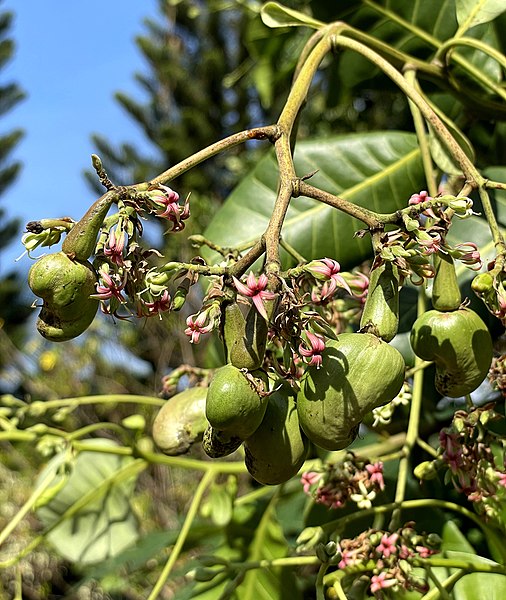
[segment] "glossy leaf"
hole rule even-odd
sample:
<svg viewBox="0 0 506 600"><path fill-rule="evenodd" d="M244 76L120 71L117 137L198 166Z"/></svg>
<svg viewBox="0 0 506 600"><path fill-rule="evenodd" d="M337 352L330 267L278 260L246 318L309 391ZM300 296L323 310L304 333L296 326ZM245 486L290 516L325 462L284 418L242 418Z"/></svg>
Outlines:
<svg viewBox="0 0 506 600"><path fill-rule="evenodd" d="M245 576L244 581L238 590L238 597L242 600L270 600L277 598L285 597L295 600L299 599L293 576L284 577L288 574L279 568L268 568L249 572ZM248 559L254 561L264 559L270 560L287 556L289 551L288 545L283 535L281 527L276 517L274 508L275 504L274 498L267 507L256 529L251 544Z"/></svg>
<svg viewBox="0 0 506 600"><path fill-rule="evenodd" d="M68 560L84 564L100 562L116 555L134 543L138 536L137 520L132 510L130 501L136 477L115 480L115 474L132 463L134 459L105 453L99 455L98 461L96 452L81 452L75 461L71 472L64 484L48 502L37 510L37 515L45 526L51 528L47 537L59 554ZM61 454L53 458L40 475L41 480L49 471L57 471L65 459L65 455ZM90 500L71 515L65 516L72 507L86 497ZM109 446L113 443L108 440L98 439L87 442Z"/></svg>
<svg viewBox="0 0 506 600"><path fill-rule="evenodd" d="M462 33L477 25L491 21L504 12L506 12L506 5L503 0L456 0L456 13L459 26L459 32Z"/></svg>
<svg viewBox="0 0 506 600"><path fill-rule="evenodd" d="M343 135L325 139L297 143L294 160L297 174L301 176L319 170L309 181L314 185L354 203L379 212L390 212L406 206L411 194L425 187L419 149L414 135L401 132L377 132L371 133ZM369 237L353 237L354 233L364 227L361 222L326 205L302 197L293 199L287 214L282 232L283 239L307 259L330 257L339 260L344 270L353 267L372 254ZM235 246L257 239L265 231L275 202L277 185L277 167L273 154L269 152L235 189L213 219L204 236L223 246ZM295 262L285 254L282 258L285 266Z"/></svg>
<svg viewBox="0 0 506 600"><path fill-rule="evenodd" d="M318 29L325 25L325 24L301 12L287 7L276 2L268 2L263 5L260 12L262 20L266 26L273 28L291 26L307 26Z"/></svg>

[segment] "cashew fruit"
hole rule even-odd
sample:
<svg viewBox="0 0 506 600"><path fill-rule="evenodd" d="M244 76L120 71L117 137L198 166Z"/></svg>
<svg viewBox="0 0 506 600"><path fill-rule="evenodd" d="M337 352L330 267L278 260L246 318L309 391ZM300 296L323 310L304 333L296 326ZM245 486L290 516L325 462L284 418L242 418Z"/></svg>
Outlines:
<svg viewBox="0 0 506 600"><path fill-rule="evenodd" d="M433 256L433 262L435 273L432 289L432 304L435 309L441 311L452 311L458 309L461 303L461 294L457 279L453 258L450 255L439 252Z"/></svg>
<svg viewBox="0 0 506 600"><path fill-rule="evenodd" d="M229 455L239 448L243 441L241 438L217 430L211 426L209 424L203 435L202 446L206 454L211 458L220 458Z"/></svg>
<svg viewBox="0 0 506 600"><path fill-rule="evenodd" d="M268 324L255 307L250 307L245 318L238 303L234 302L226 305L223 314L223 339L225 346L227 362L240 369L254 370L259 368L263 361L266 347L268 328Z"/></svg>
<svg viewBox="0 0 506 600"><path fill-rule="evenodd" d="M423 360L434 361L436 368L435 385L438 392L445 396L458 397L471 393L482 383L489 369L493 354L491 336L484 322L475 312L467 308L459 308L458 310L443 312L430 309L415 321L410 336L412 348L416 355Z"/></svg>
<svg viewBox="0 0 506 600"><path fill-rule="evenodd" d="M264 382L230 364L228 364L216 370L209 385L206 403L206 416L209 423L214 429L244 440L252 434L260 424L264 416L268 400L267 396L263 394Z"/></svg>
<svg viewBox="0 0 506 600"><path fill-rule="evenodd" d="M296 475L304 462L308 448L308 441L299 426L299 421L293 393L288 386L284 386L270 394L264 418L254 433L244 442L245 460L246 467L254 479L263 485L276 485L284 482Z"/></svg>
<svg viewBox="0 0 506 600"><path fill-rule="evenodd" d="M399 295L400 277L397 266L389 262L385 262L371 271L369 289L360 323L360 331L364 333L371 333L388 342L394 338L397 332L399 323Z"/></svg>
<svg viewBox="0 0 506 600"><path fill-rule="evenodd" d="M37 321L37 329L42 336L51 341L65 341L76 337L85 331L93 320L97 311L99 304L98 300L89 296L96 291L95 286L97 279L94 268L89 262L73 260L63 252L59 252L43 256L34 263L28 274L28 284L35 295L43 299L43 305Z"/></svg>
<svg viewBox="0 0 506 600"><path fill-rule="evenodd" d="M85 214L72 228L66 237L62 244L62 251L72 259L82 261L86 260L95 252L96 241L98 233L109 210L112 205L114 198L114 194L108 192L94 202Z"/></svg>
<svg viewBox="0 0 506 600"><path fill-rule="evenodd" d="M316 445L328 450L339 450L347 447L355 439L361 421L372 409L387 403L393 399L400 391L404 381L405 363L399 351L371 333L344 333L339 335L337 340L328 341L322 355L322 364L319 369L314 366L309 366L301 381L301 387L297 397L297 408L300 424L306 435Z"/></svg>
<svg viewBox="0 0 506 600"><path fill-rule="evenodd" d="M207 420L205 414L207 388L198 386L184 390L170 398L158 412L153 423L152 434L154 442L163 453L173 456L186 453L195 442L202 438L203 433L207 426Z"/></svg>

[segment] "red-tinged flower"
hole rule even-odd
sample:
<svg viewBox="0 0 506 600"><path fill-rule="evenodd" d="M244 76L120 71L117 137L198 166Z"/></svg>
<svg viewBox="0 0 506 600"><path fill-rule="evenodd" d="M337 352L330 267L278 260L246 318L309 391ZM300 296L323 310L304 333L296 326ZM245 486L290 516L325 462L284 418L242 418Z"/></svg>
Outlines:
<svg viewBox="0 0 506 600"><path fill-rule="evenodd" d="M506 488L506 471L505 473L499 472L497 472L497 474L499 478L497 483L501 486L505 488Z"/></svg>
<svg viewBox="0 0 506 600"><path fill-rule="evenodd" d="M452 256L466 265L472 268L472 270L477 270L481 269L482 263L480 253L476 244L472 242L464 242L466 243L457 244L455 247L450 253Z"/></svg>
<svg viewBox="0 0 506 600"><path fill-rule="evenodd" d="M266 289L268 282L267 276L262 273L257 280L251 271L246 280L246 285L241 282L235 277L233 277L234 284L238 292L242 295L251 298L256 308L265 320L268 321L268 318L264 304L264 300L272 300L277 296L272 292L271 292Z"/></svg>
<svg viewBox="0 0 506 600"><path fill-rule="evenodd" d="M423 190L418 193L413 194L408 201L408 205L413 206L411 205L416 205L420 204L424 202L433 200L426 190ZM430 206L423 214L433 218L437 218Z"/></svg>
<svg viewBox="0 0 506 600"><path fill-rule="evenodd" d="M187 327L184 333L190 337L190 343L199 344L201 334L209 333L214 327L214 320L208 320L209 315L207 310L197 315L190 315L186 320Z"/></svg>
<svg viewBox="0 0 506 600"><path fill-rule="evenodd" d="M369 278L361 272L352 272L353 277L348 279L348 283L351 290L354 296L358 298L363 298L367 296L369 285Z"/></svg>
<svg viewBox="0 0 506 600"><path fill-rule="evenodd" d="M390 575L386 572L382 572L378 575L373 575L371 578L371 582L370 589L373 594L382 590L393 586L397 584L397 580Z"/></svg>
<svg viewBox="0 0 506 600"><path fill-rule="evenodd" d="M421 558L428 558L436 552L435 550L432 550L424 546L418 545L415 548L415 549Z"/></svg>
<svg viewBox="0 0 506 600"><path fill-rule="evenodd" d="M304 491L307 495L310 491L310 488L315 484L321 479L322 475L321 473L313 472L306 472L302 474L301 481Z"/></svg>
<svg viewBox="0 0 506 600"><path fill-rule="evenodd" d="M379 554L387 558L392 554L396 554L398 549L396 545L399 535L396 533L391 534L390 536L385 533L382 537L380 543L376 549Z"/></svg>
<svg viewBox="0 0 506 600"><path fill-rule="evenodd" d="M321 301L325 300L333 295L338 287L344 288L352 296L352 292L348 284L344 278L340 273L340 265L337 261L327 258L323 258L325 259L309 262L305 269L318 279L326 280L320 296Z"/></svg>
<svg viewBox="0 0 506 600"><path fill-rule="evenodd" d="M113 263L119 266L124 266L123 254L126 238L124 230L120 234L117 238L115 232L116 231L112 230L109 235L108 244L104 249L104 253L107 258Z"/></svg>
<svg viewBox="0 0 506 600"><path fill-rule="evenodd" d="M413 194L410 198L408 202L409 205L416 205L429 200L432 200L433 198L429 196L428 192L424 190L423 190L418 193Z"/></svg>
<svg viewBox="0 0 506 600"><path fill-rule="evenodd" d="M158 189L149 193L150 198L155 207L155 212L156 216L169 220L173 223L172 232L177 232L182 230L185 226L184 221L190 216L189 199L189 195L186 199L184 205L179 205L179 195L172 189L161 184Z"/></svg>
<svg viewBox="0 0 506 600"><path fill-rule="evenodd" d="M309 342L309 348L305 348L301 343L299 346L299 353L305 358L310 360L307 361L309 366L316 366L317 370L321 366L322 362L322 355L321 355L325 348L325 341L323 336L306 331L305 332Z"/></svg>
<svg viewBox="0 0 506 600"><path fill-rule="evenodd" d="M383 462L377 462L373 464L367 464L365 467L369 475L369 481L378 485L378 487L383 491L385 487L383 475Z"/></svg>
<svg viewBox="0 0 506 600"><path fill-rule="evenodd" d="M429 234L425 232L421 232L425 235L420 235L417 239L418 244L422 247L423 254L433 254L438 252L442 250L443 245L443 241L439 233L435 233Z"/></svg>
<svg viewBox="0 0 506 600"><path fill-rule="evenodd" d="M106 300L114 298L124 305L126 301L122 293L124 289L127 281L127 274L125 273L122 278L117 274L113 273L111 276L107 271L102 269L103 270L99 270L99 274L102 281L102 285L99 283L96 284L97 288L97 293L92 295L92 297L102 300Z"/></svg>
<svg viewBox="0 0 506 600"><path fill-rule="evenodd" d="M161 320L162 318L162 313L169 311L171 308L172 303L171 298L168 291L166 289L160 296L151 302L143 302L143 307L148 309L147 317L158 315Z"/></svg>
<svg viewBox="0 0 506 600"><path fill-rule="evenodd" d="M338 568L343 569L349 566L356 564L357 560L356 553L357 555L357 551L342 550L341 555L341 559L338 564Z"/></svg>

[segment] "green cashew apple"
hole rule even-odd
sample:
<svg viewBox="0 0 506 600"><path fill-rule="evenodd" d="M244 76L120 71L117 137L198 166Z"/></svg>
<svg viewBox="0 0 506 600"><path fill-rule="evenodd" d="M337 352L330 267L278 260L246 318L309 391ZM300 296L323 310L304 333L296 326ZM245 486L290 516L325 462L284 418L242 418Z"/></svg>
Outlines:
<svg viewBox="0 0 506 600"><path fill-rule="evenodd" d="M297 409L301 426L308 438L319 447L329 450L340 450L350 445L357 435L359 426L364 417L374 408L390 402L400 391L404 382L405 366L402 356L397 349L370 333L344 333L339 335L337 340L328 341L322 355L322 364L320 368L309 366L301 381L301 387L297 397Z"/></svg>
<svg viewBox="0 0 506 600"><path fill-rule="evenodd" d="M389 262L385 262L371 270L369 288L360 323L360 330L364 333L371 333L388 342L394 338L397 333L399 322L399 297L400 277L397 266Z"/></svg>
<svg viewBox="0 0 506 600"><path fill-rule="evenodd" d="M206 403L206 416L210 425L216 430L244 440L252 434L260 424L264 416L268 400L264 392L264 382L230 364L228 364L216 370L209 385Z"/></svg>
<svg viewBox="0 0 506 600"><path fill-rule="evenodd" d="M221 458L229 455L239 448L243 441L241 438L217 430L211 426L209 424L203 435L202 446L206 454L211 458Z"/></svg>
<svg viewBox="0 0 506 600"><path fill-rule="evenodd" d="M418 318L413 325L410 339L413 350L420 359L434 362L436 367L435 386L443 396L458 397L471 393L482 383L489 369L493 354L491 336L485 324L475 312L467 308L461 308L457 310L444 312L429 310Z"/></svg>
<svg viewBox="0 0 506 600"><path fill-rule="evenodd" d="M452 257L448 254L439 253L433 255L433 261L435 273L432 289L432 304L435 309L441 311L452 311L458 309L461 303L461 294Z"/></svg>
<svg viewBox="0 0 506 600"><path fill-rule="evenodd" d="M173 456L186 453L195 442L201 439L207 426L207 420L205 414L207 388L198 386L184 390L168 400L157 414L153 423L152 434L154 442L163 453Z"/></svg>
<svg viewBox="0 0 506 600"><path fill-rule="evenodd" d="M255 307L250 307L245 318L237 302L228 303L223 312L223 339L225 346L227 361L239 369L256 370L262 365L266 347L268 328L268 324Z"/></svg>
<svg viewBox="0 0 506 600"><path fill-rule="evenodd" d="M97 278L94 268L88 261L72 260L64 251L43 256L34 263L28 274L28 283L34 294L43 299L43 305L37 321L37 328L40 334L50 341L65 341L76 337L87 329L95 317L99 304L98 299L89 297L96 292L95 286Z"/></svg>
<svg viewBox="0 0 506 600"><path fill-rule="evenodd" d="M249 472L255 480L264 485L276 485L284 482L296 475L303 464L308 451L308 440L300 429L298 416L293 392L285 385L270 395L265 414L261 424L251 436L244 441L245 463Z"/></svg>

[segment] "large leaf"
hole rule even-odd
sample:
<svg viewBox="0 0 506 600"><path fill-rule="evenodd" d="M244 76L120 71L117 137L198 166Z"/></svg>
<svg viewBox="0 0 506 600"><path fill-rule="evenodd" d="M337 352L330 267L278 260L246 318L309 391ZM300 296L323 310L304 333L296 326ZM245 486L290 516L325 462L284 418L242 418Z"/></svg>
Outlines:
<svg viewBox="0 0 506 600"><path fill-rule="evenodd" d="M504 12L506 12L506 5L504 0L456 0L456 12L459 25L459 32L462 33L477 25L491 21Z"/></svg>
<svg viewBox="0 0 506 600"><path fill-rule="evenodd" d="M296 600L300 597L295 584L293 576L279 568L269 568L256 571L249 571L246 575L242 584L238 590L238 597L242 600L260 600L285 599ZM278 498L276 494L268 505L259 523L250 546L248 560L255 561L265 559L270 560L287 556L289 551L287 543L283 535L282 530L275 513L275 504Z"/></svg>
<svg viewBox="0 0 506 600"><path fill-rule="evenodd" d="M120 472L132 465L134 458L91 452L82 452L73 463L71 473L67 476L57 475L57 493L48 499L47 503L37 510L37 515L46 527L50 528L47 538L61 555L70 561L82 563L96 563L116 555L135 542L138 535L137 520L132 510L130 500L136 478L133 473L126 477L117 477ZM65 460L65 454L63 453L54 457L39 476L44 478L48 472L59 472ZM96 439L87 442L110 446L113 442ZM64 485L60 487L58 477L64 477ZM71 510L77 503L81 503L76 511Z"/></svg>
<svg viewBox="0 0 506 600"><path fill-rule="evenodd" d="M302 176L319 169L311 179L312 184L361 206L380 212L392 212L406 205L411 194L424 188L424 177L415 135L399 132L373 132L375 133L352 134L301 142L297 145L294 160L297 175ZM364 227L362 223L330 207L307 198L292 199L282 230L283 239L307 259L330 257L339 260L345 269L354 266L372 254L370 239L353 237L354 232ZM206 237L223 246L236 246L258 238L265 231L275 202L278 177L277 165L273 153L268 153L235 189L217 213L205 233ZM285 265L292 264L285 254L283 261Z"/></svg>

